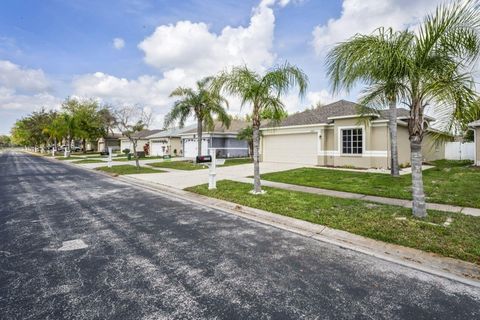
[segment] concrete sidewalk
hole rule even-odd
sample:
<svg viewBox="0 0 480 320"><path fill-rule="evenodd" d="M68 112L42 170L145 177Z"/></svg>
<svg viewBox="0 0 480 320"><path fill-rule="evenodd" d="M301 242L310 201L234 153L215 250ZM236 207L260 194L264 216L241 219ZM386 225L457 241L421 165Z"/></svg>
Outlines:
<svg viewBox="0 0 480 320"><path fill-rule="evenodd" d="M189 171L185 170L164 169L169 172L148 174L138 174L134 175L135 179L149 183L154 183L178 189L182 189L208 183L209 169L193 170ZM216 167L217 181L224 180L232 180L244 178L253 175L253 163L223 167ZM290 170L305 167L304 165L296 164L273 163L267 162L263 162L261 165L261 172L266 173Z"/></svg>
<svg viewBox="0 0 480 320"><path fill-rule="evenodd" d="M362 194L339 191L289 184L262 180L261 182L263 186L277 188L291 191L295 191L327 196L350 199L357 199L384 204L399 206L407 208L412 208L412 201L410 200L383 197L366 195ZM427 203L427 209L448 212L461 213L467 215L480 216L480 209L443 204ZM232 180L240 182L253 184L253 178L238 178Z"/></svg>

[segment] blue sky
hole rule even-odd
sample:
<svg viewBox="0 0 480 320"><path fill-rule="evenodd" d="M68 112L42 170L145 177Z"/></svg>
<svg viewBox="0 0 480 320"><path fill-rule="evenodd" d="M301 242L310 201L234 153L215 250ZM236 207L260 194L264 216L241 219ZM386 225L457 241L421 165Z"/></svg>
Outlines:
<svg viewBox="0 0 480 320"><path fill-rule="evenodd" d="M413 23L440 1L424 0L386 0L379 3L375 0L222 0L192 0L182 1L160 0L68 0L3 0L0 14L0 134L8 133L14 121L40 107L57 108L66 96L93 97L116 105L133 103L149 107L155 115L155 126L161 126L162 120L171 105L168 94L177 85L192 85L196 79L235 64L244 63L261 72L273 64L288 61L301 67L310 77L309 93L302 101L293 94L284 98L290 112L299 111L319 101L326 103L338 98L356 99L360 88L337 97L331 97L323 65L325 52L335 43L346 39L356 32L369 32L381 25L399 28ZM233 100L231 110L233 114L240 113L239 107ZM115 37L125 44L114 47Z"/></svg>

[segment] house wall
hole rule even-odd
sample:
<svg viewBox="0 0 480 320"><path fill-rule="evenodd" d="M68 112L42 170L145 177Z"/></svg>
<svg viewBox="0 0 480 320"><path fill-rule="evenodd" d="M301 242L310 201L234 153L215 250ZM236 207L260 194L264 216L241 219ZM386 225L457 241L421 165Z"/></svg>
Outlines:
<svg viewBox="0 0 480 320"><path fill-rule="evenodd" d="M212 141L212 148L223 148L217 151L217 156L220 157L230 158L235 157L248 157L248 150L229 150L224 148L248 148L248 143L244 140L239 140L235 138L229 137L213 137L211 141Z"/></svg>
<svg viewBox="0 0 480 320"><path fill-rule="evenodd" d="M430 135L426 134L423 139L422 144L422 150L423 160L427 162L432 161L443 159L445 158L445 143L443 142L435 142L433 138Z"/></svg>
<svg viewBox="0 0 480 320"><path fill-rule="evenodd" d="M177 155L182 157L183 153L181 139L178 137L171 137L170 140L171 151L171 155L174 155L174 150L177 150Z"/></svg>
<svg viewBox="0 0 480 320"><path fill-rule="evenodd" d="M352 118L350 119L336 119L333 124L327 125L314 125L291 127L266 129L262 130L263 136L261 143L261 156L262 162L264 150L269 148L264 144L268 142L268 135L295 135L295 139L303 139L297 144L305 147L314 148L318 148L318 158L317 165L324 166L335 166L339 167L344 166L362 168L381 168L386 169L390 167L390 145L388 127L388 122L384 121L372 122L359 119L360 118ZM348 155L342 154L341 145L341 130L349 128L362 128L364 137L363 155ZM410 166L410 145L408 129L404 124L399 124L397 138L399 161L400 165L405 166ZM424 161L432 161L444 158L445 150L445 143L435 144L430 136L425 135L422 150ZM311 138L312 133L317 133L319 136L318 145L303 143L307 139ZM480 147L477 147L477 159L480 159ZM297 148L292 147L297 153L302 151ZM267 157L267 161L272 161L271 157ZM281 151L274 154L281 154ZM287 155L283 158L288 159ZM277 160L281 162L282 158Z"/></svg>
<svg viewBox="0 0 480 320"><path fill-rule="evenodd" d="M397 126L397 138L398 152L399 162L400 166L404 166L405 167L410 165L411 159L410 144L408 128L404 126Z"/></svg>
<svg viewBox="0 0 480 320"><path fill-rule="evenodd" d="M356 118L350 119L338 119L334 121L333 134L327 135L330 140L333 136L333 149L327 157L326 165L330 165L340 167L344 166L362 168L388 168L388 130L385 123L379 124L378 125L368 121ZM342 154L341 137L341 130L350 128L363 128L363 155L350 155ZM328 141L327 144L331 146L332 142Z"/></svg>
<svg viewBox="0 0 480 320"><path fill-rule="evenodd" d="M130 141L127 139L121 139L120 150L122 151L126 149L130 149L131 153L133 151L132 148L133 148ZM143 146L144 148L145 144L149 143L149 140L141 139L140 138L137 142L136 152L140 152L144 151Z"/></svg>
<svg viewBox="0 0 480 320"><path fill-rule="evenodd" d="M101 152L104 151L108 151L108 147L112 147L113 150L120 150L120 141L117 137L117 139L108 139L100 138L98 141L97 146L97 150Z"/></svg>

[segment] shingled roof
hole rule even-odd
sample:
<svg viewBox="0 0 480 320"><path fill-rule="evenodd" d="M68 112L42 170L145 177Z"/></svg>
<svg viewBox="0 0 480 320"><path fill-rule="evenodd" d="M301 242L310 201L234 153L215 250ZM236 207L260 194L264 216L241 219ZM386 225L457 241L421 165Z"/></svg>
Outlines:
<svg viewBox="0 0 480 320"><path fill-rule="evenodd" d="M332 123L334 121L327 118L338 117L365 114L375 114L378 119L388 119L389 110L377 110L365 107L356 103L344 100L339 100L339 101L312 109L290 115L276 126L289 126ZM409 118L409 111L402 108L398 108L397 111L397 118Z"/></svg>
<svg viewBox="0 0 480 320"><path fill-rule="evenodd" d="M237 133L241 130L248 126L248 123L243 120L233 119L232 119L229 127L224 126L220 121L215 121L213 130L208 130L204 127L203 129L205 133ZM187 134L196 133L197 131L196 127L192 129L184 132L184 134Z"/></svg>
<svg viewBox="0 0 480 320"><path fill-rule="evenodd" d="M140 139L145 138L149 136L160 132L164 130L159 129L155 129L151 130L146 129L139 132L133 134L132 137L135 138ZM128 139L125 136L120 139Z"/></svg>

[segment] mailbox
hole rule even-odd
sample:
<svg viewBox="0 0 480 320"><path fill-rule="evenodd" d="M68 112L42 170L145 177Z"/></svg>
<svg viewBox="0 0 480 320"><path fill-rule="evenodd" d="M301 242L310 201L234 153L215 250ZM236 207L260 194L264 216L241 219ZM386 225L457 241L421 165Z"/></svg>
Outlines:
<svg viewBox="0 0 480 320"><path fill-rule="evenodd" d="M196 159L196 163L211 163L212 161L212 156L208 155L204 155L206 156L197 156Z"/></svg>

